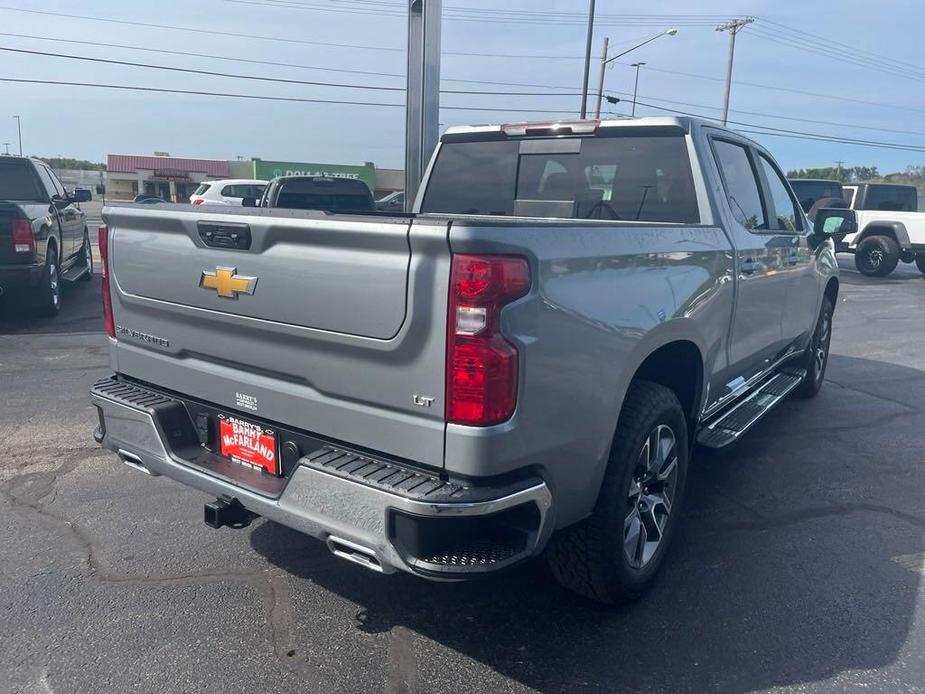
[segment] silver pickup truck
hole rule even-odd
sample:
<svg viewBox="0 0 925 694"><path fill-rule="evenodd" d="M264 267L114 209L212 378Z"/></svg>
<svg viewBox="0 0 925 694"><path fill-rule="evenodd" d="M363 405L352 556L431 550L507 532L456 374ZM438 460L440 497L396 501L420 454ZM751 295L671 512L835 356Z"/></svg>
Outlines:
<svg viewBox="0 0 925 694"><path fill-rule="evenodd" d="M678 522L692 448L728 446L790 393L812 397L822 386L839 284L831 236L853 231L852 210L822 210L811 228L775 161L762 147L731 131L691 119L655 118L452 128L441 137L412 213L333 214L312 210L113 205L103 211L104 308L114 375L91 386L99 416L95 439L138 471L172 478L216 497L204 509L209 525L242 527L259 515L323 540L334 554L378 572L406 571L432 579L462 579L500 570L545 552L555 576L571 589L603 602L619 602L639 595L653 580Z"/></svg>

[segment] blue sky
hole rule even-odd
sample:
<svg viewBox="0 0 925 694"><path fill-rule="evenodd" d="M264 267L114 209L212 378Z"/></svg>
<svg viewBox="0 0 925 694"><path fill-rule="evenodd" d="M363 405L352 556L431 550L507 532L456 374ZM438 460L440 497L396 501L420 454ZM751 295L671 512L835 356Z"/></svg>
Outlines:
<svg viewBox="0 0 925 694"><path fill-rule="evenodd" d="M759 21L739 34L730 120L777 128L783 133L805 132L925 147L925 58L920 57L920 35L925 9L919 1L889 0L874 5L868 0L780 2L598 0L599 22L592 47L595 63L604 37L609 36L613 53L677 24L679 35L660 39L622 59L607 72L606 88L619 97L633 90L633 60L646 61L640 79L639 102L713 116L720 115L729 36L713 31L717 18L753 14ZM379 166L400 167L403 159L403 112L401 108L246 100L0 82L0 140L16 148L15 114L21 114L26 153L104 160L106 154L167 151L176 156L223 158L259 156L266 159L345 163L375 162ZM402 0L162 0L152 3L95 0L0 0L0 32L218 55L264 61L399 75L404 73L405 24ZM549 114L443 110L443 125L542 119L577 111L585 33L585 0L444 0L442 88L503 92L489 95L443 94L443 106L550 110ZM0 51L0 77L92 82L289 97L403 103L403 93L261 82L90 63ZM43 51L282 78L402 88L403 78L252 64L0 35L0 47ZM875 164L885 173L925 162L925 153L755 135L787 167ZM286 39L291 42L189 32L24 13L10 7ZM457 7L475 10L553 11L566 14L524 22L535 15L519 15L514 22L489 21ZM452 78L568 87L550 90L456 82ZM569 95L517 96L509 92L533 90ZM353 49L299 42L350 43ZM636 115L665 113L640 105ZM610 107L628 113L628 103ZM646 15L606 19L606 15ZM871 53L891 58L889 65Z"/></svg>

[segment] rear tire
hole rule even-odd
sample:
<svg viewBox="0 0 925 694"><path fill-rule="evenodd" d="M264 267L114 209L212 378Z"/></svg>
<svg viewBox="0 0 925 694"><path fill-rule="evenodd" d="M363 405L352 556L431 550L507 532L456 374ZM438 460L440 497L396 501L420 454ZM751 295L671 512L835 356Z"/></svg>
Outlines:
<svg viewBox="0 0 925 694"><path fill-rule="evenodd" d="M915 263L921 273L925 276L925 254L919 254L916 258Z"/></svg>
<svg viewBox="0 0 925 694"><path fill-rule="evenodd" d="M86 273L80 277L78 281L87 282L92 279L93 271L93 265L92 244L91 246L88 230L84 230L83 244L81 248L81 258L84 264L88 269Z"/></svg>
<svg viewBox="0 0 925 694"><path fill-rule="evenodd" d="M49 244L46 250L45 267L38 287L36 291L36 298L35 311L38 315L51 317L56 315L60 312L61 304L61 283L58 253L55 244Z"/></svg>
<svg viewBox="0 0 925 694"><path fill-rule="evenodd" d="M805 380L794 392L794 397L805 398L811 398L817 395L822 386L828 361L832 330L832 322L834 311L834 306L829 296L824 296L819 317L804 358L803 365L807 373Z"/></svg>
<svg viewBox="0 0 925 694"><path fill-rule="evenodd" d="M653 583L663 561L682 507L689 455L687 422L678 398L667 387L644 381L636 381L631 384L623 405L605 474L594 510L590 517L554 536L545 555L555 579L570 590L602 603L617 604L640 597Z"/></svg>
<svg viewBox="0 0 925 694"><path fill-rule="evenodd" d="M873 235L865 238L858 244L855 253L855 263L858 271L867 276L884 277L893 272L899 261L900 254L897 242L889 236Z"/></svg>

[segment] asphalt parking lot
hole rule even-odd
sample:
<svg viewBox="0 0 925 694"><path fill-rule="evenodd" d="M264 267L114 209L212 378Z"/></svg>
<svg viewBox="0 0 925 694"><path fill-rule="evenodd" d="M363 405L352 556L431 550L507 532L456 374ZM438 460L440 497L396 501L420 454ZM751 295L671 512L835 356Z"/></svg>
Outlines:
<svg viewBox="0 0 925 694"><path fill-rule="evenodd" d="M684 521L661 581L644 600L618 610L603 609L571 595L552 583L539 563L491 580L462 584L432 584L407 576L379 576L331 556L322 544L272 523L259 521L246 530L213 530L202 524L203 495L163 478L152 479L130 469L93 444L95 413L87 401L88 385L109 371L100 315L98 281L66 287L63 313L55 320L31 319L9 309L0 316L0 518L0 605L0 692L545 691L922 691L925 687L925 610L922 585L925 550L925 277L905 264L890 278L876 281L856 274L850 257L842 257L843 273L827 383L817 400L786 402L730 453L695 458Z"/></svg>

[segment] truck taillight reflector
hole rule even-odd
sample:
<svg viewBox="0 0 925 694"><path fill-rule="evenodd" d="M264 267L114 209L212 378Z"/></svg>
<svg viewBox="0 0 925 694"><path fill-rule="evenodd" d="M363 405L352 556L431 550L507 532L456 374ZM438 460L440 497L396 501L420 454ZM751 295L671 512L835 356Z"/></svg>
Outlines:
<svg viewBox="0 0 925 694"><path fill-rule="evenodd" d="M108 249L108 228L105 224L98 227L98 243L101 262L101 288L104 323L104 327L107 334L111 337L115 337L115 330L110 289L110 273Z"/></svg>
<svg viewBox="0 0 925 694"><path fill-rule="evenodd" d="M530 286L529 266L521 257L454 255L451 268L447 346L446 418L448 422L473 426L486 426L503 422L511 417L517 404L518 354L516 347L504 338L500 329L500 310L507 304L526 294Z"/></svg>
<svg viewBox="0 0 925 694"><path fill-rule="evenodd" d="M11 220L11 233L14 251L17 253L29 253L34 254L36 249L32 228L30 220L18 218Z"/></svg>

